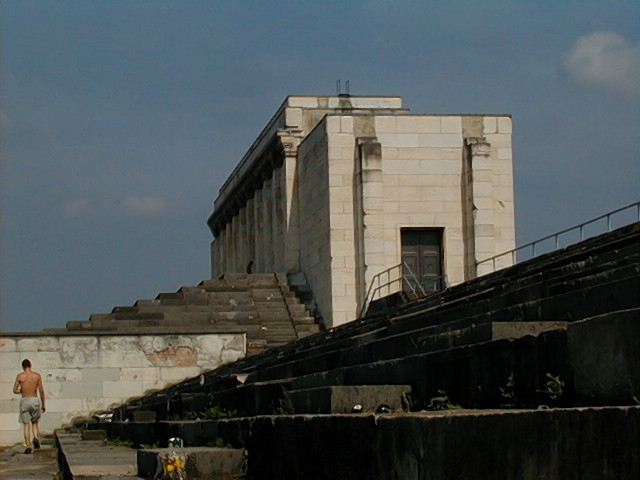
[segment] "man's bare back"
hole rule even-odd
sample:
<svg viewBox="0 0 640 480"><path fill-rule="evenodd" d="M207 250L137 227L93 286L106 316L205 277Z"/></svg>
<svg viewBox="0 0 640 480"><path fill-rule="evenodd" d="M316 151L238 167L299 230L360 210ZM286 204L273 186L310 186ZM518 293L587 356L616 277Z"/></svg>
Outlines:
<svg viewBox="0 0 640 480"><path fill-rule="evenodd" d="M20 393L24 397L38 397L38 392L41 388L42 382L41 375L31 370L28 370L17 375L16 382L17 387L18 385L18 390L14 389L14 393Z"/></svg>

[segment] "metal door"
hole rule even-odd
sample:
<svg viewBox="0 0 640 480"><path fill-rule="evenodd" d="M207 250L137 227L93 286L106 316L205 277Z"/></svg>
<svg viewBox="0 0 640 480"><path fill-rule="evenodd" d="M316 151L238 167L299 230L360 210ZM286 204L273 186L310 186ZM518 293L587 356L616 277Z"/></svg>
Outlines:
<svg viewBox="0 0 640 480"><path fill-rule="evenodd" d="M402 259L405 271L403 273L405 289L413 290L410 285L418 281L426 293L442 290L442 229L403 229L401 233L402 251Z"/></svg>

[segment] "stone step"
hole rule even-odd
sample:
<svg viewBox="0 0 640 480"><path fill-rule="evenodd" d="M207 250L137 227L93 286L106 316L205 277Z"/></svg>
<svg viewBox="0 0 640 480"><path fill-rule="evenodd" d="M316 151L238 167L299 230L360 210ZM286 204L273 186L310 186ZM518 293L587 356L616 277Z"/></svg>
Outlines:
<svg viewBox="0 0 640 480"><path fill-rule="evenodd" d="M243 286L218 285L217 285L215 286L207 286L203 288L203 291L210 293L226 293L245 292L249 292L249 287L245 285Z"/></svg>
<svg viewBox="0 0 640 480"><path fill-rule="evenodd" d="M469 318L485 315L491 311L492 320L501 321L519 320L534 321L547 319L564 320L579 319L583 317L582 312L593 312L590 308L594 308L598 311L606 310L607 302L602 300L615 294L626 308L634 308L640 300L636 294L638 276L605 283L598 281L594 281L595 285L586 287L582 286L576 290L568 291L560 295L541 295L537 298L519 297L512 297L508 302L509 294L501 295L494 294L492 298L483 297L470 304L457 301L454 305L445 305L440 308L432 308L421 311L414 311L394 317L393 329L412 330L428 324L435 324L445 322L449 319L462 316ZM540 285L530 287L535 289Z"/></svg>
<svg viewBox="0 0 640 480"><path fill-rule="evenodd" d="M299 317L292 317L292 323L297 326L300 325L305 325L316 324L315 319L311 317L306 316L303 316Z"/></svg>
<svg viewBox="0 0 640 480"><path fill-rule="evenodd" d="M89 321L70 321L66 323L66 329L75 331L76 330L80 330L89 329L93 328L93 323L90 319Z"/></svg>
<svg viewBox="0 0 640 480"><path fill-rule="evenodd" d="M309 333L315 334L316 333L320 333L321 330L319 325L315 324L297 324L296 323L295 328L296 333L304 332Z"/></svg>
<svg viewBox="0 0 640 480"><path fill-rule="evenodd" d="M36 461L51 460L55 460L57 457L58 449L51 446L47 446L43 445L38 449L33 448L33 452L34 460Z"/></svg>
<svg viewBox="0 0 640 480"><path fill-rule="evenodd" d="M63 467L63 478L85 479L104 478L136 478L137 472L137 451L131 448L121 447L103 446L102 442L94 441L82 441L81 435L57 431L56 433Z"/></svg>
<svg viewBox="0 0 640 480"><path fill-rule="evenodd" d="M453 287L438 295L434 295L417 301L403 307L403 313L410 313L416 309L438 306L444 303L451 305L454 301L464 299L470 292L476 298L485 291L491 291L497 287L501 289L517 288L531 283L538 283L544 278L553 278L561 282L563 277L570 279L574 275L586 275L588 270L599 271L603 268L601 264L612 260L619 265L626 265L630 263L626 258L637 258L638 245L631 242L625 242L624 249L626 255L621 256L619 252L606 250L597 254L591 250L581 251L573 255L574 259L570 261L563 259L558 260L551 255L551 261L541 262L546 268L540 268L536 261L531 264L534 268L529 267L529 261L514 267L515 271L509 269L509 276L505 277L503 272L499 272ZM610 264L606 264L605 270L610 268ZM517 278L514 283L513 278Z"/></svg>
<svg viewBox="0 0 640 480"><path fill-rule="evenodd" d="M346 367L437 351L475 343L480 343L502 338L517 338L528 335L536 335L551 330L566 329L567 322L510 322L508 323L489 323L442 331L444 327L429 327L391 336L381 335L384 331L372 336L363 336L356 350L354 344L340 348L329 348L315 352L309 352L302 358L290 358L289 361L261 369L256 378L261 381L265 381L283 377L293 378L324 369L329 365L339 365Z"/></svg>
<svg viewBox="0 0 640 480"><path fill-rule="evenodd" d="M157 472L169 471L176 475L184 475L188 471L189 478L224 479L245 478L247 467L246 454L242 449L199 447L187 447L182 448L147 449L138 450L137 459L138 475L145 478L156 478Z"/></svg>
<svg viewBox="0 0 640 480"><path fill-rule="evenodd" d="M389 407L393 411L400 411L407 407L403 399L411 393L411 385L331 385L315 388L294 390L287 392L286 395L292 404L296 414L343 414L354 413L354 408L356 413L374 413L383 405Z"/></svg>
<svg viewBox="0 0 640 480"><path fill-rule="evenodd" d="M164 312L143 312L141 313L116 313L112 314L114 320L160 320L164 319Z"/></svg>
<svg viewBox="0 0 640 480"><path fill-rule="evenodd" d="M608 261L612 259L622 265L627 264L626 260L617 253L606 250L597 255L589 250L573 254L573 261L551 258L551 261L542 262L546 268L540 268L536 263L539 259L531 264L534 268L529 267L529 261L519 265L508 271L508 277L505 277L505 271L494 273L448 289L440 294L418 300L403 307L403 313L410 313L415 309L431 307L463 299L470 293L476 297L484 291L495 287L504 288L511 288L515 285L523 285L532 281L540 281L541 276L551 276L558 278L564 275L570 275L575 272L584 273L585 266L596 269L600 268L600 263ZM632 257L637 254L637 245L627 241L624 248L628 255ZM517 283L511 279L517 278Z"/></svg>
<svg viewBox="0 0 640 480"><path fill-rule="evenodd" d="M111 313L138 313L138 308L135 304L134 306L118 306L114 307Z"/></svg>
<svg viewBox="0 0 640 480"><path fill-rule="evenodd" d="M259 318L264 321L280 321L289 320L290 318L286 311L262 311L258 313Z"/></svg>

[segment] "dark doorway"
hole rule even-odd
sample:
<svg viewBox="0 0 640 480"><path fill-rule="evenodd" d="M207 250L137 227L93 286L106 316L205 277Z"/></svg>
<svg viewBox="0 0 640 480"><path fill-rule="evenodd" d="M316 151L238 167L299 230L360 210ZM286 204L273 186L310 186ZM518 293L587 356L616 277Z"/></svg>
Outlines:
<svg viewBox="0 0 640 480"><path fill-rule="evenodd" d="M421 293L419 288L415 285L417 280L425 293L429 293L442 290L443 281L442 274L442 229L401 229L401 235L404 287L405 293Z"/></svg>

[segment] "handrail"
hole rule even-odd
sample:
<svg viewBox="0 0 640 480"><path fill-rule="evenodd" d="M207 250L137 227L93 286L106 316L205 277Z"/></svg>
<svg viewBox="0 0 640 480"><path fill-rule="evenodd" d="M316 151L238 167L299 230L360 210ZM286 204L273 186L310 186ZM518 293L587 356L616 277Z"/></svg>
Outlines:
<svg viewBox="0 0 640 480"><path fill-rule="evenodd" d="M476 262L476 267L487 262L492 262L493 271L496 271L496 260L505 256L511 255L511 264L517 263L516 253L531 247L532 251L532 257L536 257L536 246L545 241L553 238L555 242L555 250L561 248L559 242L559 236L572 231L579 230L580 236L580 241L585 240L584 231L584 227L603 219L607 220L607 232L611 232L611 218L616 214L631 209L635 207L637 211L637 221L640 221L640 201L614 210L572 227L564 229L555 233L538 239L516 248ZM577 242L567 244L570 245Z"/></svg>
<svg viewBox="0 0 640 480"><path fill-rule="evenodd" d="M366 295L361 309L357 318L362 318L366 312L371 302L375 300L378 293L382 290L389 287L395 283L399 283L399 288L393 292L389 292L389 294L401 291L404 282L411 290L412 294L416 297L424 297L428 295L423 286L406 262L403 262L386 269L373 276ZM446 285L447 274L429 280L435 282L441 282ZM392 270L399 270L397 276L391 277ZM381 279L384 275L388 276L386 282L381 283Z"/></svg>

